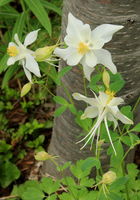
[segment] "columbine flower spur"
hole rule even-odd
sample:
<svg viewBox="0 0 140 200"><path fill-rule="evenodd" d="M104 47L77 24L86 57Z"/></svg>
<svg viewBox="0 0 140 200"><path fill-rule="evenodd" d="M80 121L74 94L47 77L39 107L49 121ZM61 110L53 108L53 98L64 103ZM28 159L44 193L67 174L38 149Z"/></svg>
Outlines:
<svg viewBox="0 0 140 200"><path fill-rule="evenodd" d="M113 121L114 123L114 125L115 129L118 125L117 119L118 121L119 119L122 123L127 124L133 124L133 122L132 120L128 118L119 111L118 106L123 103L124 103L124 100L122 98L118 97L114 97L114 93L109 91L105 91L107 92L99 92L99 96L97 97L95 93L94 94L95 98L89 98L79 93L73 93L73 95L74 99L79 100L81 100L89 104L90 106L87 107L81 117L81 119L89 118L93 118L97 117L97 121L96 122L88 134L81 140L77 143L81 142L87 138L88 138L86 142L82 148L80 149L83 149L91 139L92 143L91 141L91 148L96 133L97 133L96 148L97 151L97 144L99 139L100 133L100 127L102 122L104 121L106 129L110 142L115 153L116 155L116 151L113 144L110 134L107 121Z"/></svg>
<svg viewBox="0 0 140 200"><path fill-rule="evenodd" d="M32 82L31 77L31 73L35 74L37 77L41 77L40 72L38 64L35 59L34 56L34 51L27 49L27 46L33 43L37 38L38 33L39 29L31 32L25 37L24 44L21 43L19 39L17 34L15 34L14 39L16 43L12 42L10 42L8 46L7 53L8 53L10 57L7 62L7 65L12 65L17 61L19 61L19 65L20 63L23 67L25 73L29 81Z"/></svg>
<svg viewBox="0 0 140 200"><path fill-rule="evenodd" d="M76 18L70 13L69 12L68 19L68 25L66 31L66 35L64 39L64 40L68 47L64 49L56 48L55 50L55 54L63 59L68 63L66 64L73 66L78 64L79 63L83 65L83 69L85 76L88 80L90 80L90 76L94 69L97 64L102 64L106 67L113 73L115 74L117 71L116 67L112 61L111 55L109 51L101 48L103 47L105 43L109 42L112 38L113 34L123 28L123 26L107 24L103 24L97 27L93 30L91 32L91 27L87 24L83 24L83 22Z"/></svg>

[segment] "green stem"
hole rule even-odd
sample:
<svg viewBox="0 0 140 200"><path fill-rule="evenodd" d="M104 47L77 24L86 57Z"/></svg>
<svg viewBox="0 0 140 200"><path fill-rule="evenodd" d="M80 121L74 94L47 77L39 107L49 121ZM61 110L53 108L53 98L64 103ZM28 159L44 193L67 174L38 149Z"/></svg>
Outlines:
<svg viewBox="0 0 140 200"><path fill-rule="evenodd" d="M125 159L128 154L138 143L136 143L132 145L125 153L122 159L122 161Z"/></svg>
<svg viewBox="0 0 140 200"><path fill-rule="evenodd" d="M139 96L132 110L133 113L135 111L137 107L140 102L140 98Z"/></svg>
<svg viewBox="0 0 140 200"><path fill-rule="evenodd" d="M47 91L54 97L56 96L50 91L48 87L46 87Z"/></svg>

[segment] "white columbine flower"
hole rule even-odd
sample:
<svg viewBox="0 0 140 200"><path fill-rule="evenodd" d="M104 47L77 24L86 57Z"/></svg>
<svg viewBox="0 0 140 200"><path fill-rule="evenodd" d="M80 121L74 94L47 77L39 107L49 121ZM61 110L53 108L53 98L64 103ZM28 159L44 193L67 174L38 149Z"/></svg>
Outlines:
<svg viewBox="0 0 140 200"><path fill-rule="evenodd" d="M91 106L89 106L85 109L84 113L81 117L82 119L89 118L93 118L97 117L97 120L95 124L87 135L80 141L78 143L88 138L86 142L82 148L81 148L82 150L91 139L92 143L91 141L91 148L96 133L97 133L96 148L96 152L97 150L97 145L100 134L100 126L103 121L104 121L106 129L110 142L115 153L116 155L116 151L113 144L110 134L107 122L107 120L115 122L114 123L115 128L116 128L118 124L117 120L120 120L122 123L127 124L133 124L133 122L132 120L128 118L119 111L118 106L123 103L124 103L124 100L122 98L118 97L114 97L114 93L109 91L105 91L107 92L99 92L99 96L97 97L95 93L94 94L95 98L89 98L79 93L74 93L73 95L74 99L78 100L82 100L89 104Z"/></svg>
<svg viewBox="0 0 140 200"><path fill-rule="evenodd" d="M105 43L109 42L112 38L113 34L123 28L123 26L107 24L103 24L97 27L92 31L91 30L89 25L87 24L83 24L83 22L76 18L70 13L69 12L68 19L68 25L66 31L67 35L65 36L64 40L68 47L65 49L56 48L55 53L58 56L64 59L67 63L67 64L72 66L76 65L80 62L83 66L83 68L85 76L88 80L90 80L90 76L93 71L94 71L94 67L98 64L102 64L106 67L113 73L115 74L117 71L116 66L113 64L110 52L101 48L103 47Z"/></svg>
<svg viewBox="0 0 140 200"><path fill-rule="evenodd" d="M21 43L19 39L17 34L15 34L14 39L16 43L12 42L10 42L8 46L7 53L8 53L10 57L7 62L7 65L12 65L17 61L19 61L19 64L22 64L23 66L24 71L29 81L32 82L31 78L31 73L32 73L38 77L41 77L40 72L38 64L35 59L34 56L34 51L27 49L27 46L33 43L37 38L38 33L39 29L31 32L25 37L24 44Z"/></svg>

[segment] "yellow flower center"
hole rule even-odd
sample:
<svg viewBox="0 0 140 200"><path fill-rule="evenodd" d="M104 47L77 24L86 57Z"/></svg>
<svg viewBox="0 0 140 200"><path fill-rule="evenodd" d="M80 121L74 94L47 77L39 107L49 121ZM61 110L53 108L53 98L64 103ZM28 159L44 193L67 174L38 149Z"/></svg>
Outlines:
<svg viewBox="0 0 140 200"><path fill-rule="evenodd" d="M7 52L9 55L10 56L14 57L18 55L19 53L18 49L14 46L11 46L7 48Z"/></svg>
<svg viewBox="0 0 140 200"><path fill-rule="evenodd" d="M105 91L105 92L109 97L108 96L107 104L114 98L115 94L115 92L108 90Z"/></svg>
<svg viewBox="0 0 140 200"><path fill-rule="evenodd" d="M80 42L78 46L78 53L83 54L85 54L86 53L90 50L88 45L82 42Z"/></svg>

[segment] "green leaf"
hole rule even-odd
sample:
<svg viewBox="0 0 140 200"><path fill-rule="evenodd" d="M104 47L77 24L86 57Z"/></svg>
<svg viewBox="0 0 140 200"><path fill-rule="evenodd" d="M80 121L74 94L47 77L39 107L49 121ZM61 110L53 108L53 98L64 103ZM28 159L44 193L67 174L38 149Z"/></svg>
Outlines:
<svg viewBox="0 0 140 200"><path fill-rule="evenodd" d="M73 104L69 104L68 107L71 112L76 115L77 113L77 111L74 105Z"/></svg>
<svg viewBox="0 0 140 200"><path fill-rule="evenodd" d="M48 16L47 12L44 8L40 0L24 0L30 9L37 18L42 25L48 32L51 37L51 35L52 29L49 17Z"/></svg>
<svg viewBox="0 0 140 200"><path fill-rule="evenodd" d="M116 92L120 91L123 87L125 83L125 82L122 77L121 74L117 73L118 74L112 74L110 71L110 77L112 81L112 83L110 85L110 89L115 92Z"/></svg>
<svg viewBox="0 0 140 200"><path fill-rule="evenodd" d="M16 18L20 15L19 14L12 6L6 5L4 6L0 9L0 17L4 19L9 19Z"/></svg>
<svg viewBox="0 0 140 200"><path fill-rule="evenodd" d="M7 60L9 56L6 54L5 54L0 61L0 73L1 73L7 69L8 67L6 63L7 63Z"/></svg>
<svg viewBox="0 0 140 200"><path fill-rule="evenodd" d="M41 181L41 187L44 192L50 195L51 194L55 192L59 189L60 185L59 181L55 181L55 182L51 179L53 178L48 178L50 177L46 178L42 178Z"/></svg>
<svg viewBox="0 0 140 200"><path fill-rule="evenodd" d="M93 75L90 82L89 81L88 88L89 88L96 92L97 94L99 91L99 86L97 84L101 79L102 78L102 74L96 74L98 75Z"/></svg>
<svg viewBox="0 0 140 200"><path fill-rule="evenodd" d="M130 133L127 134L130 136L121 136L121 141L125 144L129 146L133 146L139 139L139 138L136 134Z"/></svg>
<svg viewBox="0 0 140 200"><path fill-rule="evenodd" d="M2 6L9 3L13 1L14 0L1 0L0 2L0 6Z"/></svg>
<svg viewBox="0 0 140 200"><path fill-rule="evenodd" d="M73 194L69 193L65 193L63 192L60 196L59 194L59 199L62 200L73 200Z"/></svg>
<svg viewBox="0 0 140 200"><path fill-rule="evenodd" d="M98 169L99 169L101 165L99 159L92 157L87 157L89 158L85 159L83 165L81 166L82 168L82 170L90 169L94 167L94 166Z"/></svg>
<svg viewBox="0 0 140 200"><path fill-rule="evenodd" d="M46 199L44 200L57 200L57 195L55 194L53 194Z"/></svg>
<svg viewBox="0 0 140 200"><path fill-rule="evenodd" d="M46 65L42 65L42 63L40 63L41 68L40 68L42 72L46 74L57 84L57 75L58 77L57 73L56 68L52 66L51 66L46 63Z"/></svg>
<svg viewBox="0 0 140 200"><path fill-rule="evenodd" d="M108 195L111 200L125 200L120 196L118 194L117 192L117 194L113 192L112 192Z"/></svg>
<svg viewBox="0 0 140 200"><path fill-rule="evenodd" d="M127 116L128 118L133 119L133 115L131 106L127 105L129 106L123 106L120 110L123 114Z"/></svg>
<svg viewBox="0 0 140 200"><path fill-rule="evenodd" d="M111 157L110 166L115 168L118 169L122 163L123 162L121 162L124 155L124 152L122 144L119 140L113 143L116 151L117 155L115 155L113 150L111 145L108 150L108 154L111 154Z"/></svg>
<svg viewBox="0 0 140 200"><path fill-rule="evenodd" d="M57 103L63 105L68 105L69 104L66 99L60 96L56 96L52 98L54 99L53 100Z"/></svg>
<svg viewBox="0 0 140 200"><path fill-rule="evenodd" d="M26 12L22 12L17 19L12 32L12 39L10 40L13 40L15 33L17 33L19 37L20 40L22 36L22 34L25 26L26 16L27 18L27 13Z"/></svg>
<svg viewBox="0 0 140 200"><path fill-rule="evenodd" d="M75 119L75 121L79 126L83 128L83 131L84 129L87 133L89 131L92 125L92 119L91 118L81 119L81 115L84 113L81 111L74 113L77 115Z"/></svg>
<svg viewBox="0 0 140 200"><path fill-rule="evenodd" d="M61 172L68 168L71 164L70 160L69 162L67 162L63 165L59 165L57 168L58 171Z"/></svg>
<svg viewBox="0 0 140 200"><path fill-rule="evenodd" d="M98 169L100 165L100 162L96 160L98 159L90 157L84 160L80 160L76 162L76 164L71 166L70 169L70 170L75 177L79 179L83 179L81 178L88 176L90 173L92 168L93 168L95 165Z"/></svg>
<svg viewBox="0 0 140 200"><path fill-rule="evenodd" d="M45 196L43 192L38 189L33 187L28 187L30 188L26 188L28 189L24 192L23 193L21 197L22 197L22 200L42 200L44 197Z"/></svg>
<svg viewBox="0 0 140 200"><path fill-rule="evenodd" d="M6 153L6 152L12 148L12 146L6 143L5 140L0 140L0 152Z"/></svg>
<svg viewBox="0 0 140 200"><path fill-rule="evenodd" d="M74 178L70 177L66 177L62 179L62 183L65 185L70 186L76 186L76 184Z"/></svg>
<svg viewBox="0 0 140 200"><path fill-rule="evenodd" d="M133 163L129 164L131 163L127 164L127 167L128 175L130 178L131 179L135 179L137 176L139 172L138 168L137 170L137 165Z"/></svg>
<svg viewBox="0 0 140 200"><path fill-rule="evenodd" d="M62 106L58 108L57 108L54 113L54 116L57 117L61 115L67 108L67 106Z"/></svg>
<svg viewBox="0 0 140 200"><path fill-rule="evenodd" d="M20 172L16 166L16 165L8 161L7 162L2 164L1 166L0 164L0 183L3 188L5 188L13 181L19 178L20 174Z"/></svg>
<svg viewBox="0 0 140 200"><path fill-rule="evenodd" d="M2 89L6 87L8 85L8 81L13 77L15 73L18 69L18 66L16 65L12 65L14 66L10 66L4 75L4 77L2 81L2 87L1 85Z"/></svg>
<svg viewBox="0 0 140 200"><path fill-rule="evenodd" d="M85 177L81 179L80 184L81 186L88 187L92 187L95 182L94 179L89 178L91 179L87 178L89 177Z"/></svg>
<svg viewBox="0 0 140 200"><path fill-rule="evenodd" d="M45 0L41 0L41 2L45 8L49 9L55 12L61 16L62 14L62 10L56 6L52 3L49 2Z"/></svg>
<svg viewBox="0 0 140 200"><path fill-rule="evenodd" d="M140 132L140 123L138 123L135 127L131 129L132 133L133 131L136 132Z"/></svg>
<svg viewBox="0 0 140 200"><path fill-rule="evenodd" d="M110 191L116 191L117 190L118 191L124 188L124 185L128 182L129 178L126 176L124 177L119 178L114 182L112 183L110 187Z"/></svg>

